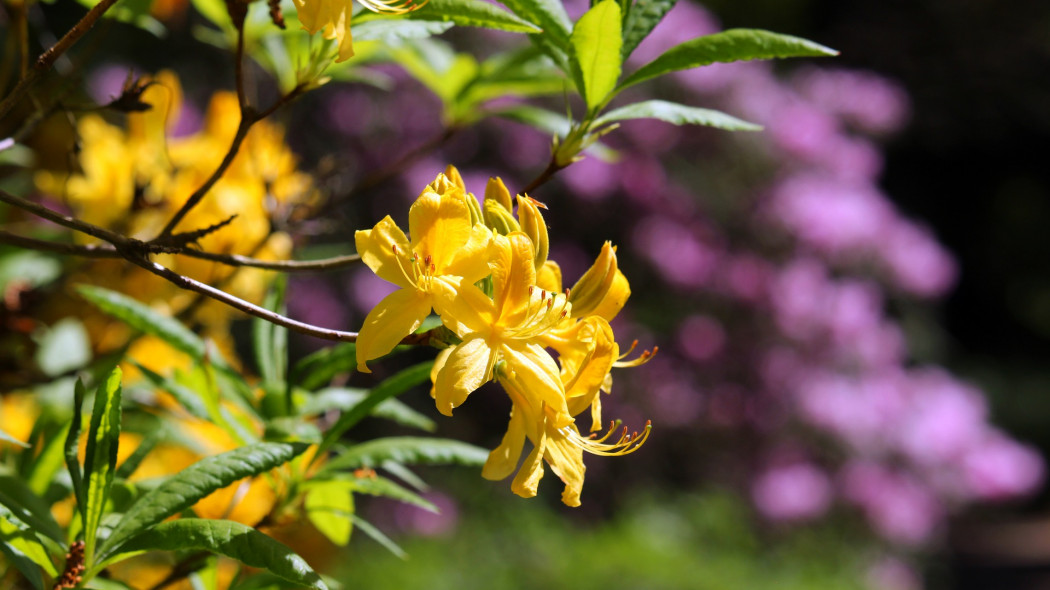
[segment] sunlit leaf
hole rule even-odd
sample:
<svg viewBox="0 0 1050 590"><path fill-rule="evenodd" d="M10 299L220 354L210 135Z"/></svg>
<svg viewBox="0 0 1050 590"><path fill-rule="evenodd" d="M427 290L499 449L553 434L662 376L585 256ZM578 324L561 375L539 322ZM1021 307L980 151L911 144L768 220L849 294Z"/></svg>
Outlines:
<svg viewBox="0 0 1050 590"><path fill-rule="evenodd" d="M309 487L304 502L304 507L308 518L321 533L336 545L344 546L349 542L352 531L352 516L354 512L354 504L350 482L335 480L312 483Z"/></svg>
<svg viewBox="0 0 1050 590"><path fill-rule="evenodd" d="M723 63L752 60L797 57L816 57L838 55L835 50L805 39L756 29L732 29L684 42L670 49L626 78L618 87L618 91L643 81L675 71L690 69L718 62Z"/></svg>
<svg viewBox="0 0 1050 590"><path fill-rule="evenodd" d="M89 562L94 554L96 533L108 498L115 473L121 424L122 373L118 366L109 377L96 391L88 435L84 466L85 486L84 494L85 504L78 507L85 513L85 553Z"/></svg>
<svg viewBox="0 0 1050 590"><path fill-rule="evenodd" d="M621 72L622 20L620 8L616 0L603 0L584 14L576 24L570 39L574 52L574 63L580 68L578 81L588 109L593 111L603 104L606 98L614 88Z"/></svg>
<svg viewBox="0 0 1050 590"><path fill-rule="evenodd" d="M617 121L635 119L656 119L678 125L693 124L714 127L727 130L746 131L759 131L763 127L734 117L720 111L695 107L659 100L649 100L628 105L606 113L595 121L595 125L602 125Z"/></svg>
<svg viewBox="0 0 1050 590"><path fill-rule="evenodd" d="M624 16L623 35L623 44L621 52L622 61L626 61L636 48L652 31L663 18L676 4L677 0L642 0L634 2Z"/></svg>
<svg viewBox="0 0 1050 590"><path fill-rule="evenodd" d="M285 545L250 527L233 521L186 518L159 524L127 540L122 547L124 552L156 551L204 550L229 557L251 567L264 569L294 584L320 590L327 590L327 586L307 562Z"/></svg>

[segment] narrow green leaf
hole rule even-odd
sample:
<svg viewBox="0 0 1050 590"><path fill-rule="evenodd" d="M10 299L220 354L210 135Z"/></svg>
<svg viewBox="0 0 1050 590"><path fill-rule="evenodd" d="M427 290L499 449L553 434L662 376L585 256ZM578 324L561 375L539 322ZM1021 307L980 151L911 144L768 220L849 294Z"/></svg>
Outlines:
<svg viewBox="0 0 1050 590"><path fill-rule="evenodd" d="M367 390L344 388L329 388L320 391L309 397L299 410L302 415L314 415L335 409L347 411L368 397ZM405 426L415 427L428 432L436 430L436 424L429 418L396 399L391 398L375 406L371 415L377 417L388 419Z"/></svg>
<svg viewBox="0 0 1050 590"><path fill-rule="evenodd" d="M352 522L351 517L354 512L354 505L352 493L352 484L346 481L332 480L313 483L308 489L304 502L304 507L308 518L321 533L336 545L345 546L349 542L352 531Z"/></svg>
<svg viewBox="0 0 1050 590"><path fill-rule="evenodd" d="M381 463L380 467L384 470L400 479L420 492L428 491L430 487L425 481L407 467L399 463L387 460Z"/></svg>
<svg viewBox="0 0 1050 590"><path fill-rule="evenodd" d="M378 476L373 477L355 477L351 482L353 491L360 493L391 498L423 509L433 513L439 513L438 507L418 494L388 479Z"/></svg>
<svg viewBox="0 0 1050 590"><path fill-rule="evenodd" d="M62 467L64 460L64 446L68 425L59 429L54 435L49 437L39 455L34 459L26 480L28 487L36 494L42 496L48 490L56 475Z"/></svg>
<svg viewBox="0 0 1050 590"><path fill-rule="evenodd" d="M161 314L144 304L132 298L117 292L91 285L81 285L76 288L79 294L105 313L123 321L136 330L158 337L176 349L189 355L195 360L203 360L208 353L205 342L175 318ZM211 359L214 363L217 359Z"/></svg>
<svg viewBox="0 0 1050 590"><path fill-rule="evenodd" d="M233 521L186 518L160 524L131 538L121 548L128 552L151 551L182 551L192 549L203 550L226 556L252 567L266 570L294 584L320 590L327 590L326 584L304 559L283 544L252 528Z"/></svg>
<svg viewBox="0 0 1050 590"><path fill-rule="evenodd" d="M334 425L326 433L314 457L322 457L324 453L344 433L362 419L370 414L376 406L386 400L402 393L415 386L428 380L433 363L432 361L418 364L403 370L382 382L370 391L369 396L356 405L349 411L341 415Z"/></svg>
<svg viewBox="0 0 1050 590"><path fill-rule="evenodd" d="M259 443L241 447L231 451L202 459L171 477L139 499L127 512L99 549L100 561L113 555L119 544L131 536L188 508L204 497L243 478L258 475L281 465L303 452L308 446L288 443Z"/></svg>
<svg viewBox="0 0 1050 590"><path fill-rule="evenodd" d="M125 459L116 472L116 477L126 479L132 476L147 456L155 447L162 437L157 431L150 431L142 440L130 456Z"/></svg>
<svg viewBox="0 0 1050 590"><path fill-rule="evenodd" d="M603 0L584 14L576 24L570 39L574 51L575 63L579 69L578 84L590 112L594 112L605 102L607 97L615 87L621 72L622 22L620 7L616 0Z"/></svg>
<svg viewBox="0 0 1050 590"><path fill-rule="evenodd" d="M443 33L454 26L453 22L417 20L415 21L402 18L376 18L359 23L355 22L352 27L352 32L355 43L367 41L380 41L388 45L407 40L425 38Z"/></svg>
<svg viewBox="0 0 1050 590"><path fill-rule="evenodd" d="M61 528L54 519L46 502L38 495L33 492L19 476L5 474L0 476L0 515L16 524L23 525L46 536L57 543L64 543L65 537Z"/></svg>
<svg viewBox="0 0 1050 590"><path fill-rule="evenodd" d="M86 393L86 389L81 379L78 378L74 387L74 403L73 414L64 447L64 458L69 472L75 498L79 510L82 529L86 529L86 515L83 508L86 504L81 466L78 455L78 446L80 434L83 425L82 408Z"/></svg>
<svg viewBox="0 0 1050 590"><path fill-rule="evenodd" d="M596 126L602 125L617 121L633 119L657 119L677 125L691 124L709 126L727 130L742 131L762 131L762 126L745 121L719 111L683 105L660 100L649 100L628 105L606 113L595 121Z"/></svg>
<svg viewBox="0 0 1050 590"><path fill-rule="evenodd" d="M162 376L136 361L132 361L136 367L153 386L172 395L179 404L192 416L205 420L211 420L211 415L207 406L201 395L192 389L170 378Z"/></svg>
<svg viewBox="0 0 1050 590"><path fill-rule="evenodd" d="M624 16L623 37L623 44L621 52L622 61L626 62L629 57L640 43L644 40L675 5L678 0L641 0L633 3Z"/></svg>
<svg viewBox="0 0 1050 590"><path fill-rule="evenodd" d="M12 565L38 590L44 590L44 583L40 565L35 562L22 548L24 538L12 524L0 516L0 555L4 556L7 562Z"/></svg>
<svg viewBox="0 0 1050 590"><path fill-rule="evenodd" d="M92 564L96 542L95 536L108 498L115 473L121 423L122 372L119 367L114 370L106 381L100 385L96 393L88 436L84 467L86 476L85 487L85 505L79 507L85 514L85 553L87 562Z"/></svg>
<svg viewBox="0 0 1050 590"><path fill-rule="evenodd" d="M453 464L475 466L484 464L489 454L488 450L455 440L415 437L389 437L366 442L351 447L325 464L324 470L329 471L377 466L388 460L405 464L425 464L430 465Z"/></svg>
<svg viewBox="0 0 1050 590"><path fill-rule="evenodd" d="M279 417L266 422L263 438L268 441L283 442L301 442L311 444L319 443L322 438L320 430L317 426L298 417Z"/></svg>
<svg viewBox="0 0 1050 590"><path fill-rule="evenodd" d="M685 42L672 48L625 79L616 90L618 91L643 81L675 71L690 69L718 62L723 63L762 59L832 56L837 55L837 51L805 39L756 29L731 29Z"/></svg>
<svg viewBox="0 0 1050 590"><path fill-rule="evenodd" d="M304 389L311 391L327 384L338 374L351 372L356 369L356 347L354 343L341 343L334 346L316 351L297 362L291 373L290 382Z"/></svg>
<svg viewBox="0 0 1050 590"><path fill-rule="evenodd" d="M287 329L260 318L253 318L253 342L256 362L264 384L281 384L285 381L287 360ZM268 290L264 298L263 305L266 309L282 314L286 313L284 300L286 280L282 278L275 281Z"/></svg>
<svg viewBox="0 0 1050 590"><path fill-rule="evenodd" d="M408 554L390 538L384 534L377 528L359 516L355 514L352 517L353 523L363 532L399 558L404 559L408 559Z"/></svg>
<svg viewBox="0 0 1050 590"><path fill-rule="evenodd" d="M548 40L555 46L564 51L569 48L569 37L572 23L560 0L504 0L502 3L523 19L538 26L543 32L534 37L541 39Z"/></svg>
<svg viewBox="0 0 1050 590"><path fill-rule="evenodd" d="M440 21L451 22L459 26L479 27L518 33L540 33L542 28L491 3L480 0L430 0L425 6L406 15L407 19L427 21Z"/></svg>

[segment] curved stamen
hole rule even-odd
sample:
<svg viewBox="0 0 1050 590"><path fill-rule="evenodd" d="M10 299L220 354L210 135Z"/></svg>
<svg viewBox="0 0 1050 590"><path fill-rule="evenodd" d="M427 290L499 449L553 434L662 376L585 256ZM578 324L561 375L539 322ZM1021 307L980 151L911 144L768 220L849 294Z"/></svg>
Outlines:
<svg viewBox="0 0 1050 590"><path fill-rule="evenodd" d="M632 453L642 446L647 439L651 431L651 421L647 421L645 428L641 434L634 432L629 434L625 426L618 440L614 443L605 443L604 441L610 438L618 425L618 420L610 424L610 430L601 438L584 438L569 427L565 427L559 430L568 439L570 443L592 454L604 456L619 456Z"/></svg>
<svg viewBox="0 0 1050 590"><path fill-rule="evenodd" d="M407 279L408 284L413 285L417 284L418 273L415 264L412 265L413 273L409 273L401 259L398 248L395 244L392 248L395 259L403 275ZM415 255L410 260L411 264L415 262Z"/></svg>
<svg viewBox="0 0 1050 590"><path fill-rule="evenodd" d="M619 360L612 365L618 368L634 367L642 365L650 361L655 356L659 349L658 345L651 350L643 351L637 358L627 361ZM620 356L621 360L634 349L634 342L628 352Z"/></svg>

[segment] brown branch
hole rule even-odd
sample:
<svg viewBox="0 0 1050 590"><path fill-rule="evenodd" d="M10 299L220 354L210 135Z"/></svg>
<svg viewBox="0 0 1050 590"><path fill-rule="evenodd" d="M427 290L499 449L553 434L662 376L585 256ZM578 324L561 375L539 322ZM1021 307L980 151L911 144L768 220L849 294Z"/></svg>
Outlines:
<svg viewBox="0 0 1050 590"><path fill-rule="evenodd" d="M0 102L0 118L6 116L36 82L53 66L54 62L79 40L117 0L101 0L60 39L40 56L28 74L22 77L11 92Z"/></svg>
<svg viewBox="0 0 1050 590"><path fill-rule="evenodd" d="M182 247L169 247L143 242L142 247L152 254L160 253L186 256L210 261L234 267L247 267L286 272L310 272L336 269L360 262L360 256L356 254L339 256L314 260L266 260L234 254L219 254ZM17 235L0 229L0 243L36 250L89 258L119 258L123 257L112 244L77 245L60 243Z"/></svg>
<svg viewBox="0 0 1050 590"><path fill-rule="evenodd" d="M95 225L60 214L47 208L0 190L0 200L75 230L96 237L110 243L120 256L152 273L165 279L177 286L209 297L245 313L271 322L294 331L326 340L353 342L357 340L357 333L328 329L297 321L241 299L209 285L182 275L149 260L150 248L148 243L111 232Z"/></svg>

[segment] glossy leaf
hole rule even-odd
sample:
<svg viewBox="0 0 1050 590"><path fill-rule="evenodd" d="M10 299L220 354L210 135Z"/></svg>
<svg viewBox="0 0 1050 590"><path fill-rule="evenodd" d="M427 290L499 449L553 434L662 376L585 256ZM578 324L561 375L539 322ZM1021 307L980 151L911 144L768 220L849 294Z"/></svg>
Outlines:
<svg viewBox="0 0 1050 590"><path fill-rule="evenodd" d="M639 0L630 5L624 16L623 35L623 43L621 51L622 61L626 62L628 58L636 48L652 31L677 2L677 0Z"/></svg>
<svg viewBox="0 0 1050 590"><path fill-rule="evenodd" d="M535 24L544 32L536 37L549 40L553 45L564 51L568 49L570 32L572 28L572 23L560 0L504 0L503 4L516 14L527 21Z"/></svg>
<svg viewBox="0 0 1050 590"><path fill-rule="evenodd" d="M776 58L833 56L839 54L835 50L802 38L754 29L731 29L685 42L670 49L626 78L619 86L620 90L643 81L675 71L690 69L710 64Z"/></svg>
<svg viewBox="0 0 1050 590"><path fill-rule="evenodd" d="M0 516L14 523L31 529L48 537L56 543L64 543L65 537L61 528L54 519L46 502L31 490L28 486L18 475L0 475Z"/></svg>
<svg viewBox="0 0 1050 590"><path fill-rule="evenodd" d="M454 440L414 437L390 437L370 441L353 446L328 462L324 467L325 471L377 466L388 460L405 464L425 464L429 465L454 464L474 466L484 464L490 451L473 445Z"/></svg>
<svg viewBox="0 0 1050 590"><path fill-rule="evenodd" d="M744 131L759 131L763 127L734 117L720 111L689 106L658 100L649 100L628 105L606 113L595 121L595 125L602 125L617 121L633 119L656 119L678 125L693 124L714 127L727 130Z"/></svg>
<svg viewBox="0 0 1050 590"><path fill-rule="evenodd" d="M187 518L162 523L127 540L122 547L124 552L202 550L229 557L254 568L264 569L294 584L320 590L327 590L327 586L320 577L304 560L285 545L250 527L233 521Z"/></svg>
<svg viewBox="0 0 1050 590"><path fill-rule="evenodd" d="M44 590L44 583L40 565L31 557L27 553L27 548L25 547L26 535L31 534L27 531L21 531L15 526L0 515L0 554L4 557L6 562L15 567L32 585L36 590Z"/></svg>
<svg viewBox="0 0 1050 590"><path fill-rule="evenodd" d="M85 504L78 507L85 513L85 552L88 562L92 562L96 541L95 537L108 498L115 473L121 425L122 372L118 366L96 392L88 434L84 467L84 494Z"/></svg>
<svg viewBox="0 0 1050 590"><path fill-rule="evenodd" d="M283 464L300 454L306 449L306 445L283 443L258 443L202 459L171 477L139 499L126 513L99 550L102 559L112 555L119 544L131 536L188 508L204 497L243 478L260 474Z"/></svg>
<svg viewBox="0 0 1050 590"><path fill-rule="evenodd" d="M584 14L576 24L571 36L571 42L574 52L574 62L579 69L577 81L589 110L593 111L600 107L615 87L621 72L622 18L619 3L615 0L603 0Z"/></svg>
<svg viewBox="0 0 1050 590"><path fill-rule="evenodd" d="M304 502L304 507L308 518L315 527L327 538L333 543L339 546L344 546L349 542L352 531L352 516L354 512L354 505L351 486L350 482L335 480L314 483L308 488Z"/></svg>
<svg viewBox="0 0 1050 590"><path fill-rule="evenodd" d="M407 19L429 21L447 21L459 26L480 27L518 33L539 33L542 29L531 22L505 10L498 5L480 0L430 0L422 8L408 13Z"/></svg>

